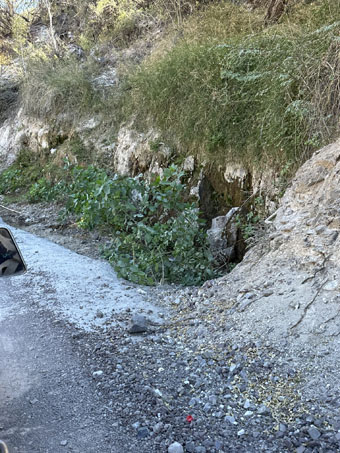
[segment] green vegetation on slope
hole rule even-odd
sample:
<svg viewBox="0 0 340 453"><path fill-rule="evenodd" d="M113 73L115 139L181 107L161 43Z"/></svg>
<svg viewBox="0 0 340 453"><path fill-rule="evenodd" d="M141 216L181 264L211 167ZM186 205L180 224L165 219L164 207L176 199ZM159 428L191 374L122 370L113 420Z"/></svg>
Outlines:
<svg viewBox="0 0 340 453"><path fill-rule="evenodd" d="M226 157L233 161L241 161L245 164L281 166L288 162L299 163L309 155L310 151L324 144L339 132L340 88L340 68L339 63L340 3L333 0L304 5L305 19L301 18L301 6L282 19L281 23L270 27L254 27L254 32L245 34L244 30L249 31L249 15L239 6L239 15L233 6L233 15L224 15L231 21L236 21L241 31L219 42L217 36L205 37L197 43L188 36L161 57L145 62L130 80L132 89L130 112L136 112L144 128L146 117L152 125L160 128L167 139L172 138L184 148L193 153L210 153L210 158ZM244 27L240 22L240 18L244 20Z"/></svg>
<svg viewBox="0 0 340 453"><path fill-rule="evenodd" d="M26 75L22 90L22 97L27 113L43 118L61 116L78 119L83 115L101 113L109 120L116 132L121 121L135 117L141 130L150 126L159 128L165 139L183 154L191 153L214 162L229 160L242 162L245 166L270 166L279 169L289 163L292 170L310 155L311 151L326 143L339 133L340 85L339 42L340 24L340 3L336 0L316 0L310 3L297 2L274 24L265 26L263 9L252 11L247 7L236 5L226 0L201 7L190 16L181 15L181 21L171 25L156 49L144 62L122 73L119 87L98 89L94 81L102 69L95 59L89 58L82 62L70 57L34 57L27 65ZM141 12L161 11L159 2L137 2L135 6ZM105 11L113 2L101 2L102 8L92 14L105 22ZM128 5L123 2L108 21L126 17L124 10Z"/></svg>
<svg viewBox="0 0 340 453"><path fill-rule="evenodd" d="M102 252L120 276L137 283L149 285L168 282L190 285L199 284L218 275L208 245L204 222L200 218L197 203L186 201L186 188L182 181L184 174L174 166L165 170L163 177L155 177L151 182L147 182L140 177L135 178L111 176L105 171L91 166L85 168L70 166L67 161L64 170L51 179L42 176L29 186L26 192L30 202L57 200L65 206L64 215L75 215L79 226L86 229L98 228L112 237L112 242ZM0 193L5 193L28 186L26 170L18 165L0 174Z"/></svg>

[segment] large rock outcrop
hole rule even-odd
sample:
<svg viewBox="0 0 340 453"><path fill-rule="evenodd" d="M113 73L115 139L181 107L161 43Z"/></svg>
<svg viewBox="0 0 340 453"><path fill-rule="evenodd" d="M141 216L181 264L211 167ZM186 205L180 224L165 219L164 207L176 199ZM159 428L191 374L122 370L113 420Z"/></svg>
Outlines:
<svg viewBox="0 0 340 453"><path fill-rule="evenodd" d="M268 223L268 232L264 239L247 252L242 262L229 274L217 281L207 284L213 286L213 290L209 290L201 296L202 304L206 307L207 297L215 317L216 335L223 329L227 336L252 341L259 340L277 344L287 344L299 351L309 351L316 355L327 354L332 360L339 355L340 347L340 140L320 150L298 170L290 188L286 192L277 211ZM202 307L198 302L197 307L198 313Z"/></svg>

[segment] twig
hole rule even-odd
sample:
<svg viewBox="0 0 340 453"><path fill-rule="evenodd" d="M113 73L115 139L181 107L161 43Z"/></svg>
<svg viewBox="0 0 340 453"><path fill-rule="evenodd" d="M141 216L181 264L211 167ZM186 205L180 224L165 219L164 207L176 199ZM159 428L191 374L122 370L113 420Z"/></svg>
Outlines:
<svg viewBox="0 0 340 453"><path fill-rule="evenodd" d="M13 212L19 215L21 215L23 214L13 209L7 207L1 204L0 203L0 208L2 208L9 211Z"/></svg>
<svg viewBox="0 0 340 453"><path fill-rule="evenodd" d="M324 259L323 260L320 267L316 269L313 275L308 277L304 280L303 280L301 284L305 284L306 282L315 278L317 273L321 272L326 269L326 265L325 267L326 262L330 259L331 255L331 254L327 256L321 252L320 252Z"/></svg>
<svg viewBox="0 0 340 453"><path fill-rule="evenodd" d="M236 213L237 213L241 212L242 208L253 198L256 196L259 191L259 189L257 189L254 193L249 196L241 205L241 206L236 209L235 210L231 215L228 220L225 227L228 225Z"/></svg>
<svg viewBox="0 0 340 453"><path fill-rule="evenodd" d="M272 219L276 217L278 210L277 210L266 219L264 221L265 224L272 224Z"/></svg>
<svg viewBox="0 0 340 453"><path fill-rule="evenodd" d="M304 310L300 318L294 325L289 328L290 330L294 329L302 322L306 315L310 307L314 302L315 301L324 285L328 282L328 279L326 279L321 285L318 289L316 293L312 299L304 308Z"/></svg>

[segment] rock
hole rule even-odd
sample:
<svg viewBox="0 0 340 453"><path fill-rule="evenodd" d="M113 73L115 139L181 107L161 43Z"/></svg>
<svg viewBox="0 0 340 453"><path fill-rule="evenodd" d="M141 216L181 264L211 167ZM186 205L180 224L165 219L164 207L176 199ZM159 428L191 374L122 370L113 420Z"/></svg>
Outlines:
<svg viewBox="0 0 340 453"><path fill-rule="evenodd" d="M102 311L98 310L96 313L96 318L100 318L100 319L104 318L104 315Z"/></svg>
<svg viewBox="0 0 340 453"><path fill-rule="evenodd" d="M267 406L263 405L261 405L258 409L257 411L259 415L270 415L270 410Z"/></svg>
<svg viewBox="0 0 340 453"><path fill-rule="evenodd" d="M205 447L203 446L197 446L195 449L195 453L206 453L207 451Z"/></svg>
<svg viewBox="0 0 340 453"><path fill-rule="evenodd" d="M132 424L132 427L136 430L140 428L140 422L136 422Z"/></svg>
<svg viewBox="0 0 340 453"><path fill-rule="evenodd" d="M183 165L183 169L184 171L192 173L195 169L195 160L194 156L189 156L184 160Z"/></svg>
<svg viewBox="0 0 340 453"><path fill-rule="evenodd" d="M308 429L308 433L310 437L314 440L317 440L321 435L320 431L314 426L312 426Z"/></svg>
<svg viewBox="0 0 340 453"><path fill-rule="evenodd" d="M137 334L147 332L148 330L149 321L145 316L137 314L134 314L132 317L131 326L128 331L131 334Z"/></svg>
<svg viewBox="0 0 340 453"><path fill-rule="evenodd" d="M66 440L62 440L60 443L61 446L67 446L68 445L68 441Z"/></svg>
<svg viewBox="0 0 340 453"><path fill-rule="evenodd" d="M285 424L281 423L279 425L279 431L283 433L287 431L287 426Z"/></svg>
<svg viewBox="0 0 340 453"><path fill-rule="evenodd" d="M109 88L116 85L118 81L117 73L116 69L112 67L108 69L100 75L93 80L93 84L96 89L102 89Z"/></svg>
<svg viewBox="0 0 340 453"><path fill-rule="evenodd" d="M168 448L168 453L184 453L184 450L181 444L177 442L173 442Z"/></svg>
<svg viewBox="0 0 340 453"><path fill-rule="evenodd" d="M304 446L300 446L296 449L296 453L303 453L305 451L305 447Z"/></svg>
<svg viewBox="0 0 340 453"><path fill-rule="evenodd" d="M137 434L137 438L140 439L144 439L148 437L149 437L150 433L149 429L146 427L142 427L138 429Z"/></svg>
<svg viewBox="0 0 340 453"><path fill-rule="evenodd" d="M213 255L218 262L222 264L232 261L235 257L235 249L238 238L238 226L236 222L235 216L239 208L233 208L224 216L217 217L213 219L211 228L207 232L210 248Z"/></svg>
<svg viewBox="0 0 340 453"><path fill-rule="evenodd" d="M157 434L161 431L163 427L163 423L161 422L158 423L153 426L153 431L156 435Z"/></svg>
<svg viewBox="0 0 340 453"><path fill-rule="evenodd" d="M244 404L243 407L245 409L249 409L251 404L250 403L249 399L247 399Z"/></svg>
<svg viewBox="0 0 340 453"><path fill-rule="evenodd" d="M191 453L195 453L195 445L191 440L189 443L188 441L185 445L186 452Z"/></svg>
<svg viewBox="0 0 340 453"><path fill-rule="evenodd" d="M227 415L225 418L225 420L229 422L231 424L235 425L236 423L236 421L234 417L232 416Z"/></svg>
<svg viewBox="0 0 340 453"><path fill-rule="evenodd" d="M102 370L98 370L98 371L93 372L93 375L92 373L93 378L98 378L102 376L103 376L104 372Z"/></svg>

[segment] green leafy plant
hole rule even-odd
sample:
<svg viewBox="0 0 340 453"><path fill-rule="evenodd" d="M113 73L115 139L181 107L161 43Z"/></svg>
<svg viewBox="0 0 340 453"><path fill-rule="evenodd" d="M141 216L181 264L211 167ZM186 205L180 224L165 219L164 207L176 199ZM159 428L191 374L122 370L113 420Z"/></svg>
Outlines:
<svg viewBox="0 0 340 453"><path fill-rule="evenodd" d="M11 193L16 191L20 184L21 175L21 171L19 169L13 168L9 168L1 173L0 178L0 193L2 194L6 194Z"/></svg>
<svg viewBox="0 0 340 453"><path fill-rule="evenodd" d="M186 188L182 181L184 174L175 165L165 169L163 176L157 176L150 182L146 182L141 176L133 178L129 177L111 176L103 170L90 166L86 168L76 167L69 167L64 179L68 180L68 184L61 182L52 184L45 179L40 179L30 189L29 196L31 201L58 199L66 198L65 214L72 214L76 216L79 226L86 229L100 228L112 236L112 241L103 251L103 255L107 258L120 276L139 284L154 284L160 282L172 282L189 285L198 284L217 275L209 249L203 222L200 218L198 206L195 202L185 201Z"/></svg>
<svg viewBox="0 0 340 453"><path fill-rule="evenodd" d="M67 193L67 187L66 182L63 181L53 182L45 178L41 178L30 187L27 197L28 201L32 203L43 201L61 200L61 199L65 198L65 193Z"/></svg>

